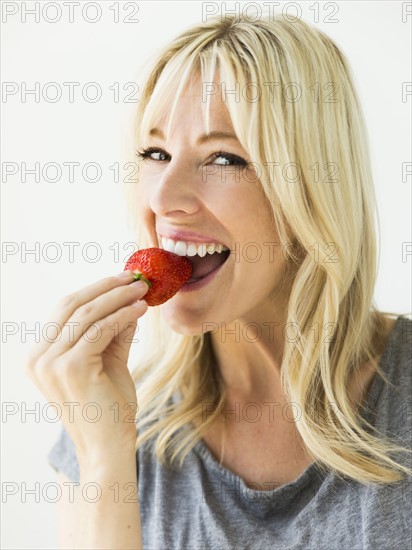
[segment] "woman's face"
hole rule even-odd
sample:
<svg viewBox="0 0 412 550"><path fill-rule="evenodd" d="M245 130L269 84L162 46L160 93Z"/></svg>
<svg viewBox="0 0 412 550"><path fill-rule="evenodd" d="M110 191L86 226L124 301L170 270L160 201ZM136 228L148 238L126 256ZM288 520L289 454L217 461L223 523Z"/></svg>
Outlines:
<svg viewBox="0 0 412 550"><path fill-rule="evenodd" d="M178 106L169 136L164 135L166 122L165 118L157 120L155 126L158 130L144 143L138 144L140 150L147 149L139 172L138 205L140 216L150 237L150 246L162 246L157 235L168 236L174 231L193 232L209 237L205 242L225 243L231 251L228 258L205 285L195 290L180 292L161 306L164 317L174 331L185 334L198 334L217 329L239 319L248 322L258 323L269 317L279 308L285 306L283 282L286 266L275 229L269 204L263 193L254 168L247 165L252 160L236 138L226 106L219 93L211 97L210 124L210 135L205 137L201 104L202 98L200 85L193 85L182 98Z"/></svg>

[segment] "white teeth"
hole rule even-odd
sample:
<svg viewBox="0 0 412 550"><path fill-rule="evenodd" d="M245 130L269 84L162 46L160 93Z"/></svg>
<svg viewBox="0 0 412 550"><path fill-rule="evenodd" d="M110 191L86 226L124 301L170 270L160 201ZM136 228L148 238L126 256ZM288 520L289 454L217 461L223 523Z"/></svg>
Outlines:
<svg viewBox="0 0 412 550"><path fill-rule="evenodd" d="M191 257L196 255L197 253L197 246L192 243L188 245L187 250L187 256Z"/></svg>
<svg viewBox="0 0 412 550"><path fill-rule="evenodd" d="M181 256L187 256L191 257L197 255L204 257L207 253L212 254L215 252L221 253L222 251L229 250L227 247L222 244L212 243L200 243L200 244L189 242L179 241L175 241L166 237L159 237L159 245L160 242L163 249Z"/></svg>
<svg viewBox="0 0 412 550"><path fill-rule="evenodd" d="M164 249L170 252L174 252L175 248L175 242L170 239L163 237L162 238L162 245Z"/></svg>
<svg viewBox="0 0 412 550"><path fill-rule="evenodd" d="M200 257L204 257L207 253L206 247L208 246L205 244L200 244L198 248L198 254Z"/></svg>
<svg viewBox="0 0 412 550"><path fill-rule="evenodd" d="M179 241L175 244L174 253L180 256L186 256L187 246L184 242L181 241Z"/></svg>

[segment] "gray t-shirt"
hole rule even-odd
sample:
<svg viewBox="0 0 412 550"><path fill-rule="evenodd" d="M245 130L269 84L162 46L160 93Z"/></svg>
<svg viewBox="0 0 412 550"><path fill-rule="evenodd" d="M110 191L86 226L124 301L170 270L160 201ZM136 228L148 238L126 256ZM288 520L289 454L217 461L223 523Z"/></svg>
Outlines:
<svg viewBox="0 0 412 550"><path fill-rule="evenodd" d="M144 550L250 549L257 550L389 550L412 550L411 493L411 478L394 485L381 486L360 484L347 478L343 479L312 464L294 481L268 491L248 488L242 479L217 461L204 443L200 441L187 456L182 470L161 466L151 452L149 444L138 451L137 465L143 544ZM411 447L412 420L411 415L412 381L411 363L412 333L412 320L398 316L379 364L395 387L387 387L380 377L375 376L365 403L369 412L362 412L363 416L385 434L403 446ZM64 429L47 457L54 469L61 470L74 481L79 481L79 469L73 444ZM410 455L401 454L394 457L411 468Z"/></svg>

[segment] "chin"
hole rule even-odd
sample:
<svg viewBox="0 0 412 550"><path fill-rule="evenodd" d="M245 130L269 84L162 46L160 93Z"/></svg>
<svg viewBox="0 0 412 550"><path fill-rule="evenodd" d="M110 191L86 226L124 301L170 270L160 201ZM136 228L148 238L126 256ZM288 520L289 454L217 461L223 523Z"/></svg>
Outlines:
<svg viewBox="0 0 412 550"><path fill-rule="evenodd" d="M185 315L179 307L179 313L177 313L176 309L172 307L164 307L162 310L162 316L165 322L174 332L185 335L200 335L205 331L201 329L203 324L200 319L195 319L193 315Z"/></svg>
<svg viewBox="0 0 412 550"><path fill-rule="evenodd" d="M200 335L203 333L201 325L193 326L195 325L187 325L179 323L174 322L170 323L167 320L167 323L170 327L172 331L183 335L189 335L193 336L196 335Z"/></svg>

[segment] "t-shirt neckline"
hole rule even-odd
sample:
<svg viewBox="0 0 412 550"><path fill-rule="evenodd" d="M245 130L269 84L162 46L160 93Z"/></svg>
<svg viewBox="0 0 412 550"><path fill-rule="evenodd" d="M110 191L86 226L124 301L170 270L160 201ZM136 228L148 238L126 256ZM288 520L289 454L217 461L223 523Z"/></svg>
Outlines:
<svg viewBox="0 0 412 550"><path fill-rule="evenodd" d="M200 439L192 449L202 458L209 468L216 472L222 478L232 485L238 486L240 490L246 493L251 500L273 501L274 495L277 498L292 498L311 482L321 483L327 477L334 474L314 462L309 465L296 479L270 490L261 490L248 487L243 479L232 471L218 462L202 439ZM369 414L374 411L383 387L383 379L376 373L375 373L367 395L363 402L363 407L360 411L360 415L372 424L374 423ZM378 364L382 371L389 377L388 369L391 352L397 333L399 329L402 316L398 316L395 321Z"/></svg>

